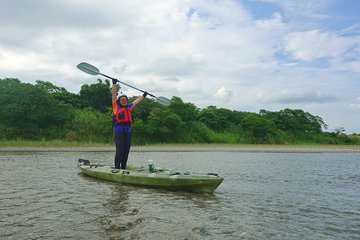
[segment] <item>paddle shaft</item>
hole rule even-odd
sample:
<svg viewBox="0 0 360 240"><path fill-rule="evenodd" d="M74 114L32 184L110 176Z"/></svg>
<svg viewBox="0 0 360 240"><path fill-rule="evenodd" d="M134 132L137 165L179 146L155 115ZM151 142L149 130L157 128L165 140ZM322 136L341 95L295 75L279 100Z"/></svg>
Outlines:
<svg viewBox="0 0 360 240"><path fill-rule="evenodd" d="M107 75L100 72L98 68L88 63L84 62L81 63L76 66L82 71L88 74L93 75L101 75L107 78L111 79L116 82L118 82L132 88L141 92L145 93L146 91L140 89L125 83L120 81L117 79ZM168 106L170 105L170 100L164 97L157 97L147 92L148 95L156 99L160 104Z"/></svg>
<svg viewBox="0 0 360 240"><path fill-rule="evenodd" d="M117 79L109 76L100 72L99 74L110 79L118 82L122 84L132 88L134 89L142 92L144 93L147 92L138 88L125 83L120 81L120 80ZM150 93L147 94L152 97L156 98L158 98Z"/></svg>

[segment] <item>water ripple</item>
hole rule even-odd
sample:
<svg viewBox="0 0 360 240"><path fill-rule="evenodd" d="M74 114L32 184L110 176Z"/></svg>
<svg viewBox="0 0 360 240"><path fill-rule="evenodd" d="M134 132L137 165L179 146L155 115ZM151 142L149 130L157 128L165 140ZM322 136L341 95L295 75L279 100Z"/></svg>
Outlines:
<svg viewBox="0 0 360 240"><path fill-rule="evenodd" d="M226 178L214 194L196 194L141 188L101 181L82 175L76 167L76 159L80 157L97 160L101 163L112 163L113 154L96 152L77 153L51 152L31 153L1 152L0 157L0 229L0 239L320 239L360 239L360 193L358 189L360 181L360 162L357 154L291 154L271 153L131 153L132 164L145 165L148 159L156 159L155 164L174 169L213 172L218 172Z"/></svg>

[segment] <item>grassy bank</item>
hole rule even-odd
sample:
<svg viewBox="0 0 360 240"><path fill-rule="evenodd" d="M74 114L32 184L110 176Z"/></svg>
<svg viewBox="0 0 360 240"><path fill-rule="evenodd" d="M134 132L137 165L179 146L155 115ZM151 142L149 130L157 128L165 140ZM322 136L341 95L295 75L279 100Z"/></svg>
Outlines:
<svg viewBox="0 0 360 240"><path fill-rule="evenodd" d="M211 152L215 151L220 152L360 152L360 145L348 145L316 144L278 145L262 144L154 144L150 145L140 146L133 145L130 151L137 152L135 151L146 152ZM0 151L114 151L115 149L114 144L103 144L88 142L76 142L56 140L57 141L26 141L22 140L12 141L2 141L0 143Z"/></svg>
<svg viewBox="0 0 360 240"><path fill-rule="evenodd" d="M47 141L43 140L39 141L19 140L0 140L0 147L52 147L76 147L97 146L112 146L112 144L104 144L89 142L66 141L60 140L55 140Z"/></svg>
<svg viewBox="0 0 360 240"><path fill-rule="evenodd" d="M113 146L113 143L107 144L95 142L81 142L75 141L53 140L48 141L44 140L37 141L31 140L0 140L0 147L86 147L97 146L101 147L102 146L106 147ZM353 146L360 146L358 145L349 145L319 144L309 143L287 144L236 144L214 143L209 144L205 143L166 143L162 144L156 143L158 144L146 144L145 146L170 147L182 146L185 147L209 147L213 146L220 147L233 147L240 146L244 147L257 146L266 146L270 147L283 146L287 147L296 146L303 146L326 147ZM133 146L138 146L140 145L133 144Z"/></svg>

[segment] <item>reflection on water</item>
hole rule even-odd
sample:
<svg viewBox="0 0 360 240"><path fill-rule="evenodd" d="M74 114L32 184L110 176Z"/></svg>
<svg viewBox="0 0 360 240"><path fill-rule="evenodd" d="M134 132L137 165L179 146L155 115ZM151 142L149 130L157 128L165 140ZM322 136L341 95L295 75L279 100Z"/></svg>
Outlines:
<svg viewBox="0 0 360 240"><path fill-rule="evenodd" d="M211 194L195 194L184 192L171 192L159 189L145 189L140 187L123 185L119 185L111 183L105 183L113 185L113 190L109 197L103 205L108 213L98 219L99 226L109 238L148 239L144 236L154 237L155 235L157 239L174 239L178 236L210 236L206 227L195 227L199 220L204 221L200 218L193 222L191 220L193 214L192 209L204 209L205 212L213 207L216 209L219 203L218 197ZM217 215L212 215L212 221L217 219ZM184 216L183 211L187 213ZM189 226L184 228L185 224Z"/></svg>
<svg viewBox="0 0 360 240"><path fill-rule="evenodd" d="M80 174L76 166L78 157L89 159L102 164L112 164L113 153L105 152L48 152L34 153L0 152L0 229L0 239L179 239L360 239L360 193L358 189L360 182L360 154L336 154L228 153L224 152L214 153L157 153L131 152L129 163L137 165L146 165L148 159L154 159L156 165L181 171L206 172L216 172L226 178L214 194L198 194L151 189L118 184L94 179Z"/></svg>
<svg viewBox="0 0 360 240"><path fill-rule="evenodd" d="M133 189L126 186L118 185L113 187L114 188L110 196L103 205L109 212L108 216L104 216L99 219L99 223L101 227L104 231L106 235L113 238L120 237L124 238L123 234L130 231L144 220L139 216L139 207L134 208L130 206L129 201L129 195ZM133 232L131 238L136 239Z"/></svg>

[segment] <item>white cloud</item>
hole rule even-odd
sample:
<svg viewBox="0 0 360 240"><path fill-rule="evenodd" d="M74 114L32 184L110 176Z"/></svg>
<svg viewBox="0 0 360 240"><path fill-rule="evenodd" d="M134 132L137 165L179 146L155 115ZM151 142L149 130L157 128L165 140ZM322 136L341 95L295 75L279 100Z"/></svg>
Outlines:
<svg viewBox="0 0 360 240"><path fill-rule="evenodd" d="M313 60L317 58L332 57L336 57L346 52L352 46L356 43L351 38L341 37L336 34L327 32L322 32L318 30L312 30L305 32L296 32L288 33L285 38L285 49L293 58L305 61L309 61Z"/></svg>
<svg viewBox="0 0 360 240"><path fill-rule="evenodd" d="M360 110L360 103L353 103L349 105L349 108L352 109L356 110Z"/></svg>
<svg viewBox="0 0 360 240"><path fill-rule="evenodd" d="M358 97L356 98L354 103L349 104L349 108L355 110L360 110L360 97Z"/></svg>
<svg viewBox="0 0 360 240"><path fill-rule="evenodd" d="M220 99L221 100L226 101L230 101L232 99L233 95L232 91L224 86L217 90L216 94L215 92L215 97Z"/></svg>
<svg viewBox="0 0 360 240"><path fill-rule="evenodd" d="M266 30L267 29L283 28L284 26L283 19L282 15L278 12L275 12L270 19L264 19L256 20L255 23L258 27Z"/></svg>
<svg viewBox="0 0 360 240"><path fill-rule="evenodd" d="M329 15L325 13L326 8L331 4L332 0L309 0L295 1L273 0L261 0L269 3L273 3L279 6L283 9L285 13L288 18L296 19L301 18L307 18L317 20L325 20L329 18L330 16ZM303 23L306 24L306 22Z"/></svg>
<svg viewBox="0 0 360 240"><path fill-rule="evenodd" d="M273 92L269 95L265 95L263 92L259 92L258 95L259 99L260 99L265 102L274 103L286 104L301 103L315 103L319 104L323 103L332 102L336 101L336 97L330 94L325 94L315 90L299 89L281 89L283 90Z"/></svg>
<svg viewBox="0 0 360 240"><path fill-rule="evenodd" d="M202 91L201 85L198 83L193 82L190 80L186 80L186 79L184 80L180 80L176 85L176 89L181 95L185 93L189 93L190 94L192 93L201 94L201 89Z"/></svg>
<svg viewBox="0 0 360 240"><path fill-rule="evenodd" d="M324 0L285 1L279 0L262 0L276 6L276 10L265 17L258 18L242 4L252 4L254 1L178 0L170 1L154 0L150 4L145 0L122 1L79 0L70 2L50 0L28 1L23 0L20 5L17 1L5 1L0 8L0 60L0 78L14 77L24 81L33 83L38 79L49 81L72 92L78 92L82 84L96 83L97 77L86 75L75 68L78 63L85 61L95 65L103 72L156 95L179 96L186 102L191 102L200 107L220 104L213 96L222 100L222 107L257 112L268 107L284 108L291 104L301 108L308 108L319 103L326 103L326 107L318 108L324 116L334 117L335 103L342 101L344 108L355 107L358 102L350 101L358 96L360 67L360 46L359 25L348 25L334 29L331 26L333 19L326 10L331 2ZM139 93L126 88L127 94ZM236 101L232 98L236 94Z"/></svg>

